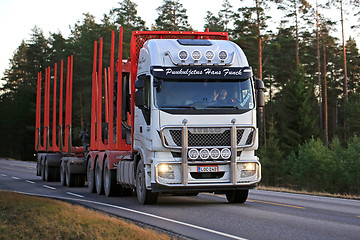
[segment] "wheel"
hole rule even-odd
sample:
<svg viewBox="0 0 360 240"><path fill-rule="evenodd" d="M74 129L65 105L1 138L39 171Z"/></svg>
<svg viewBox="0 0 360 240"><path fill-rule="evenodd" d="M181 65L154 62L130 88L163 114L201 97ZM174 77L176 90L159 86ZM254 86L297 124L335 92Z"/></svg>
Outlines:
<svg viewBox="0 0 360 240"><path fill-rule="evenodd" d="M144 164L143 160L141 160L138 165L136 175L136 190L138 201L142 204L156 204L158 196L158 193L154 193L149 190L146 189L145 171Z"/></svg>
<svg viewBox="0 0 360 240"><path fill-rule="evenodd" d="M101 169L100 161L99 158L96 162L95 167L95 183L96 191L99 195L104 194L103 179L103 173Z"/></svg>
<svg viewBox="0 0 360 240"><path fill-rule="evenodd" d="M70 164L71 163L67 162L66 167L66 186L69 187L74 187L75 183L75 175L73 174L71 174L70 169Z"/></svg>
<svg viewBox="0 0 360 240"><path fill-rule="evenodd" d="M94 170L92 168L92 160L90 157L87 164L87 179L88 189L90 193L95 193L96 191L95 187L94 174Z"/></svg>
<svg viewBox="0 0 360 240"><path fill-rule="evenodd" d="M229 203L244 203L247 199L249 190L247 189L243 190L233 190L226 192L226 197Z"/></svg>
<svg viewBox="0 0 360 240"><path fill-rule="evenodd" d="M41 177L42 181L45 181L45 161L47 160L41 160L41 165L40 163L41 171Z"/></svg>
<svg viewBox="0 0 360 240"><path fill-rule="evenodd" d="M119 188L116 182L116 172L113 170L109 169L109 162L107 158L104 163L104 168L103 166L104 172L103 170L104 182L104 189L105 195L109 197L112 196L116 195L118 192Z"/></svg>
<svg viewBox="0 0 360 240"><path fill-rule="evenodd" d="M41 176L41 159L40 161L38 160L37 159L36 172L36 176Z"/></svg>
<svg viewBox="0 0 360 240"><path fill-rule="evenodd" d="M48 166L48 162L46 161L45 160L45 164L44 177L46 182L50 182L52 179L52 169Z"/></svg>
<svg viewBox="0 0 360 240"><path fill-rule="evenodd" d="M65 161L61 161L60 168L60 181L62 186L66 186L67 185L66 182L66 163Z"/></svg>

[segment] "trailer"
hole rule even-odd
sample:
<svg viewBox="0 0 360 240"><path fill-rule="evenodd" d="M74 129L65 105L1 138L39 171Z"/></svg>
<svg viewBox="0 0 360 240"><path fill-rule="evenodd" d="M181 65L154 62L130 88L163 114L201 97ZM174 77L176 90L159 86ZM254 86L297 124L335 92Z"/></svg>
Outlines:
<svg viewBox="0 0 360 240"><path fill-rule="evenodd" d="M38 76L35 148L37 152L37 174L46 181L60 180L63 185L72 186L87 186L89 191L108 196L127 196L136 193L138 200L141 204L156 204L159 193L168 193L176 195L196 195L200 192L212 192L225 194L230 203L242 203L246 201L249 189L256 187L261 179L261 165L254 151L258 148L257 109L264 106L263 81L255 78L242 49L228 39L228 34L224 32L212 32L134 31L131 40L130 59L122 60L123 30L121 26L119 36L119 51L115 62L115 32L112 33L110 51L110 66L103 68L103 39L94 42L92 85L91 118L90 130L82 132L83 146L72 147L71 131L73 64L73 57L68 57L66 94L65 127L63 131L62 114L63 90L60 89L59 104L59 118L56 122L56 80L57 65L54 66L53 87L53 123L51 135L49 123L50 67L45 70L44 111L43 124L41 129L41 72ZM60 88L63 86L63 63L61 61Z"/></svg>

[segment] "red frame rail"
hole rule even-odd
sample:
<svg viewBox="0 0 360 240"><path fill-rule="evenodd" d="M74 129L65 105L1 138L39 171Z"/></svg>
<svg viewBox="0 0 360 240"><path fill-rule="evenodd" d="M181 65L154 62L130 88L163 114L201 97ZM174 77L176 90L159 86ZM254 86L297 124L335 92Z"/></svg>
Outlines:
<svg viewBox="0 0 360 240"><path fill-rule="evenodd" d="M60 73L59 109L57 110L57 82L58 68L56 62L54 66L53 87L52 92L53 102L52 125L51 140L50 137L50 114L51 74L51 68L49 67L45 68L44 90L43 119L43 129L41 129L41 97L42 74L40 70L37 76L37 87L36 110L35 148L36 151L56 152L75 153L83 153L83 147L73 147L72 144L71 130L72 118L72 96L73 74L73 57L72 55L68 57L67 68L66 100L65 111L65 136L63 140L63 64L63 60L61 60ZM42 140L43 144L41 146L41 130L43 130L43 135ZM57 118L57 113L58 111L58 121Z"/></svg>
<svg viewBox="0 0 360 240"><path fill-rule="evenodd" d="M103 38L99 39L99 47L97 41L94 42L93 68L92 81L92 90L91 131L90 150L95 151L116 150L129 151L131 148L122 137L121 113L122 99L122 75L123 71L122 60L118 60L116 64L116 69L118 73L117 84L117 100L116 104L118 109L116 115L116 142L114 138L114 69L115 65L114 61L115 45L115 33L113 30L111 38L110 66L104 69L104 80L103 77L103 65L102 67L103 59ZM105 110L105 122L108 127L108 135L103 142L102 135L102 124L103 120L102 109L103 103ZM120 26L119 41L119 51L118 59L122 59L123 28ZM103 96L103 80L104 82L104 99Z"/></svg>

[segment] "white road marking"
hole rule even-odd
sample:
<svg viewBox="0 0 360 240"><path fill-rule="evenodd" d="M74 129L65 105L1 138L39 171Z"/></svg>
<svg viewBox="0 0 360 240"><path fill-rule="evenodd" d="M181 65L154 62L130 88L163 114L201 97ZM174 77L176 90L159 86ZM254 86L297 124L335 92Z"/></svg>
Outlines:
<svg viewBox="0 0 360 240"><path fill-rule="evenodd" d="M56 188L46 185L41 185L44 187L50 189L55 190Z"/></svg>
<svg viewBox="0 0 360 240"><path fill-rule="evenodd" d="M83 198L85 197L81 195L80 195L70 192L66 192L67 194L78 197Z"/></svg>
<svg viewBox="0 0 360 240"><path fill-rule="evenodd" d="M25 182L33 184L35 184L35 182L29 180L25 180Z"/></svg>
<svg viewBox="0 0 360 240"><path fill-rule="evenodd" d="M0 174L1 176L6 177L8 175L4 174Z"/></svg>
<svg viewBox="0 0 360 240"><path fill-rule="evenodd" d="M215 234L221 236L239 240L245 240L247 239L243 238L233 235L221 232L203 227L198 226L184 222L179 221L163 217L148 213L135 210L110 204L93 201L89 200L73 198L64 197L47 195L22 192L14 191L15 192L22 194L37 196L44 197L59 199L66 200L84 202L113 208L138 214L158 219L166 221L185 226L204 231Z"/></svg>
<svg viewBox="0 0 360 240"><path fill-rule="evenodd" d="M21 178L15 177L10 177L16 180L19 180Z"/></svg>

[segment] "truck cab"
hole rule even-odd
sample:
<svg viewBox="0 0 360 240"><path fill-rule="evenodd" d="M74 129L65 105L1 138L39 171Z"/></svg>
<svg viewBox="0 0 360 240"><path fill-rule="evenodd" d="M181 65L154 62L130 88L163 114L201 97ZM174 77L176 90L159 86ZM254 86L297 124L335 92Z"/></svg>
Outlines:
<svg viewBox="0 0 360 240"><path fill-rule="evenodd" d="M144 178L142 183L136 183L137 193L143 201L150 201L157 198L157 193L162 192L194 194L201 192L210 192L225 193L229 202L246 202L248 190L257 186L261 178L261 165L255 151L258 147L258 130L256 126L256 103L255 84L252 70L242 49L231 41L223 40L197 39L152 39L145 42L139 55L137 72L135 99L133 138L133 146L144 168L136 173Z"/></svg>

